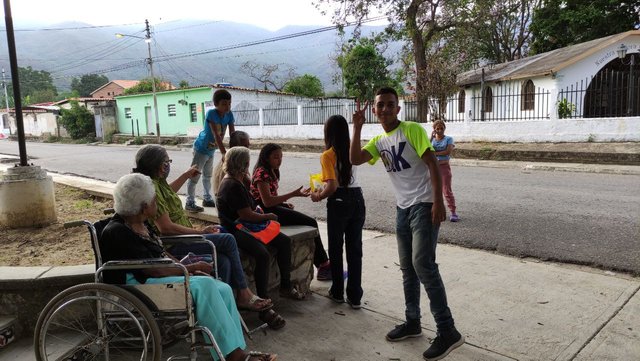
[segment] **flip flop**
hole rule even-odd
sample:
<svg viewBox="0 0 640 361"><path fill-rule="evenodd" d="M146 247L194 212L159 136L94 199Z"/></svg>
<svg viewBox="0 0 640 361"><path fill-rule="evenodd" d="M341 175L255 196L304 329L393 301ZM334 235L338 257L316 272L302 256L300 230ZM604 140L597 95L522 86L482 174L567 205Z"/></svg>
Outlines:
<svg viewBox="0 0 640 361"><path fill-rule="evenodd" d="M268 299L263 299L257 296L258 295L253 295L247 304L236 304L239 310L255 312L261 312L269 310L273 307L273 303ZM261 308L258 304L263 302L263 306Z"/></svg>
<svg viewBox="0 0 640 361"><path fill-rule="evenodd" d="M291 299L300 301L305 299L306 298L306 294L302 292L300 292L296 287L292 287L289 289L281 289L280 291L280 295L281 297L285 297Z"/></svg>
<svg viewBox="0 0 640 361"><path fill-rule="evenodd" d="M277 354L272 354L254 351L250 351L245 360L245 361L249 361L253 357L257 357L264 361L275 361L277 358Z"/></svg>

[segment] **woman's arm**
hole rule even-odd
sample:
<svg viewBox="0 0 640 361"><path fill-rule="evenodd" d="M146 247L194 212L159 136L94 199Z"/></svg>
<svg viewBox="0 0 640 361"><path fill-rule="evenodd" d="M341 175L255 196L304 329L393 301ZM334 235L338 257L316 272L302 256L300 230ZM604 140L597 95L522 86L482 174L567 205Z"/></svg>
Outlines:
<svg viewBox="0 0 640 361"><path fill-rule="evenodd" d="M285 202L289 199L295 197L307 197L309 194L303 190L303 185L293 191L282 195L272 196L269 189L269 184L264 181L257 181L256 186L259 192L262 203L266 208L274 207L281 204Z"/></svg>
<svg viewBox="0 0 640 361"><path fill-rule="evenodd" d="M312 201L317 202L321 201L323 199L327 198L333 194L336 190L338 186L338 184L337 180L333 179L328 179L324 188L321 192L315 192L311 193L311 197Z"/></svg>
<svg viewBox="0 0 640 361"><path fill-rule="evenodd" d="M277 220L277 216L272 213L268 213L264 214L255 212L249 207L245 207L237 211L239 218L244 221L255 223L262 222L268 220Z"/></svg>
<svg viewBox="0 0 640 361"><path fill-rule="evenodd" d="M444 151L437 151L434 153L437 157L438 156L450 155L453 150L454 146L453 144L448 144Z"/></svg>
<svg viewBox="0 0 640 361"><path fill-rule="evenodd" d="M164 236L183 235L196 234L200 234L217 233L218 232L214 226L208 226L200 230L188 227L183 226L172 222L168 214L164 213L163 215L154 221L154 222L160 233Z"/></svg>
<svg viewBox="0 0 640 361"><path fill-rule="evenodd" d="M173 191L177 193L183 185L188 179L193 177L201 173L201 171L194 165L183 173L177 178L169 184Z"/></svg>

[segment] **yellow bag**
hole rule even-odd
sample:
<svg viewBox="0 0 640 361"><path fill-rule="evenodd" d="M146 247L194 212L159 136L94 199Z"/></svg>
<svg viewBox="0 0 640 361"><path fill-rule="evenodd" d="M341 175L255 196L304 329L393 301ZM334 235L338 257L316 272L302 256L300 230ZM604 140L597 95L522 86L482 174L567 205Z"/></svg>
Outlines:
<svg viewBox="0 0 640 361"><path fill-rule="evenodd" d="M310 174L310 188L312 192L318 191L322 191L324 188L324 184L322 180L322 176L319 172L318 174Z"/></svg>

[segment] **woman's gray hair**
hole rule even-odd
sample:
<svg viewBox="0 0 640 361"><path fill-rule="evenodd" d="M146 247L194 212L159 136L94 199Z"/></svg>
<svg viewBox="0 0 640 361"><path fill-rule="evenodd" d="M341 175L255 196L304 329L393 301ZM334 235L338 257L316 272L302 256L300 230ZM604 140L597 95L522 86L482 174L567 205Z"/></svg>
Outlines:
<svg viewBox="0 0 640 361"><path fill-rule="evenodd" d="M124 216L132 216L140 214L143 209L143 205L148 205L152 202L155 195L155 188L151 178L145 175L137 173L133 173L124 176L119 179L116 185L113 193L114 201L114 208L117 214Z"/></svg>
<svg viewBox="0 0 640 361"><path fill-rule="evenodd" d="M133 170L133 172L143 174L152 177L157 177L159 171L168 155L165 148L159 145L153 144L149 144L140 148L135 157L136 166Z"/></svg>
<svg viewBox="0 0 640 361"><path fill-rule="evenodd" d="M240 174L244 174L248 171L250 159L250 152L248 148L242 147L234 147L229 149L228 149L225 155L223 168L225 173L233 177Z"/></svg>

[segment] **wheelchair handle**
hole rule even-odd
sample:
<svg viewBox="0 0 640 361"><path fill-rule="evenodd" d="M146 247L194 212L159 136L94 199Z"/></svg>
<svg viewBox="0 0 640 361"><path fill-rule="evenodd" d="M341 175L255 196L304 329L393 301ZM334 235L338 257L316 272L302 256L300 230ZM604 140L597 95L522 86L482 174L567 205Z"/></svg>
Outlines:
<svg viewBox="0 0 640 361"><path fill-rule="evenodd" d="M62 226L66 229L80 226L87 225L92 225L92 223L86 220L80 220L76 221L65 222Z"/></svg>

